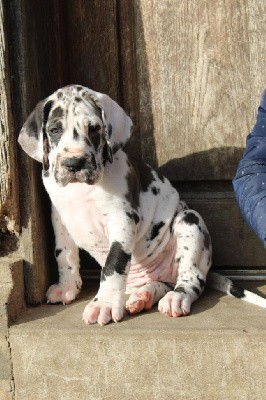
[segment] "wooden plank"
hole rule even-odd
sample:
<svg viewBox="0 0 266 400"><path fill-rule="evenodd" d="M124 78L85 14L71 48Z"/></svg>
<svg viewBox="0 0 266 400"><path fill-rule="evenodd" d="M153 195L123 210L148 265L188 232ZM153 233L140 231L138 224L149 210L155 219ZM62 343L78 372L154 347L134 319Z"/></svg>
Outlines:
<svg viewBox="0 0 266 400"><path fill-rule="evenodd" d="M17 135L24 122L39 100L44 98L56 89L62 85L61 50L60 46L61 38L59 19L59 2L55 0L11 0L4 2L7 19L6 24L9 43L13 43L9 47L9 58L10 72L12 76L12 116ZM50 203L46 196L41 180L41 165L31 159L20 149L19 166L19 171L21 195L20 202L22 231L20 239L20 248L24 263L25 296L28 304L40 303L43 299L49 283L50 273L49 268L53 261L53 241L49 238L53 237L50 228Z"/></svg>
<svg viewBox="0 0 266 400"><path fill-rule="evenodd" d="M118 45L119 55L120 77L120 93L121 105L130 116L133 122L134 128L127 150L129 152L137 158L141 155L140 131L139 110L139 94L137 82L137 67L136 69L137 61L136 52L135 29L135 2L126 0L117 0L118 30Z"/></svg>
<svg viewBox="0 0 266 400"><path fill-rule="evenodd" d="M65 26L64 33L66 60L67 65L66 78L68 83L77 83L89 87L94 90L109 94L114 100L119 100L119 65L117 43L117 33L116 0L92 0L88 1L82 0L68 0L65 4Z"/></svg>
<svg viewBox="0 0 266 400"><path fill-rule="evenodd" d="M206 194L202 193L202 197L195 199L192 195L188 197L184 197L191 208L196 209L203 217L211 235L213 246L213 266L222 268L226 267L234 269L245 267L258 266L265 267L265 250L263 245L260 241L247 225L242 217L236 204L235 200L232 196L220 198L212 198L206 199Z"/></svg>
<svg viewBox="0 0 266 400"><path fill-rule="evenodd" d="M20 227L19 194L17 172L17 158L16 145L14 135L14 130L11 115L10 86L10 76L8 66L7 44L7 40L5 28L5 22L2 1L0 4L0 229L3 231L7 231L18 234Z"/></svg>
<svg viewBox="0 0 266 400"><path fill-rule="evenodd" d="M20 123L22 124L40 99L44 98L63 85L63 52L61 48L61 2L56 0L28 0L22 2L21 12L17 34L23 36L19 48L20 60L24 76L20 82L20 98L23 102L23 106ZM24 276L26 288L26 299L29 304L34 304L42 301L53 274L52 267L55 263L54 256L54 245L50 214L50 201L44 189L41 179L41 165L22 153L23 171L23 206L22 204L24 228L22 240L24 256Z"/></svg>
<svg viewBox="0 0 266 400"><path fill-rule="evenodd" d="M230 179L234 176L235 170L245 144L245 139L251 128L261 93L266 84L265 70L266 60L266 43L263 39L266 34L266 2L262 0L245 0L236 2L229 0L210 1L206 0L193 1L181 0L135 0L135 30L137 62L133 68L137 68L140 115L139 116L142 150L144 158L152 165L161 167L162 172L172 180Z"/></svg>

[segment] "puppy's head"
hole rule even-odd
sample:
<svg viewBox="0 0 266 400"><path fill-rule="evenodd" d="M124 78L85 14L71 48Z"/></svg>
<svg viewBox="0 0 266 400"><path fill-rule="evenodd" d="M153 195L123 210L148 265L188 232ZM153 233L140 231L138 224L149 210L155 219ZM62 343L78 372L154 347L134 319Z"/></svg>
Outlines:
<svg viewBox="0 0 266 400"><path fill-rule="evenodd" d="M21 130L18 140L24 151L30 156L43 164L43 172L44 176L54 175L56 182L63 187L69 183L80 182L91 184L98 182L102 176L105 164L112 162L114 153L125 145L130 136L133 124L131 120L120 106L107 95L95 92L79 85L72 85L60 89L44 100L38 103L35 109L30 115Z"/></svg>

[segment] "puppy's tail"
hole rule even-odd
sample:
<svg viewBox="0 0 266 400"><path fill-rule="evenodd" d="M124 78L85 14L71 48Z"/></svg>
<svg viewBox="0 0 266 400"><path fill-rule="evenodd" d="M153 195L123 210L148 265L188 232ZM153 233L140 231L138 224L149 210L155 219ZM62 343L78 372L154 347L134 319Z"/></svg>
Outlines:
<svg viewBox="0 0 266 400"><path fill-rule="evenodd" d="M218 290L229 295L240 299L252 304L254 304L264 308L266 308L266 299L254 293L244 289L236 284L228 278L217 273L210 272L207 277L207 286L214 289Z"/></svg>

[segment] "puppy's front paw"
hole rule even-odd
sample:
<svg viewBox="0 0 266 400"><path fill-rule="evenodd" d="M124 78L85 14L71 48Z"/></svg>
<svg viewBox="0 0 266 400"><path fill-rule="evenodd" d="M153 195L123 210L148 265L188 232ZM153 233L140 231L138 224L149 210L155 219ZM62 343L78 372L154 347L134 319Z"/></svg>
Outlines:
<svg viewBox="0 0 266 400"><path fill-rule="evenodd" d="M127 311L131 314L135 314L140 312L143 310L149 310L152 308L155 291L155 288L151 285L147 284L143 286L134 291L130 296L126 303L126 307Z"/></svg>
<svg viewBox="0 0 266 400"><path fill-rule="evenodd" d="M124 296L117 294L112 293L112 294L105 297L109 300L105 300L104 297L100 298L95 297L95 299L88 304L85 308L82 317L83 321L87 324L93 324L98 322L102 326L107 324L111 321L117 322L121 321L124 315L125 308L124 307Z"/></svg>
<svg viewBox="0 0 266 400"><path fill-rule="evenodd" d="M176 317L185 316L189 314L191 306L193 300L190 294L186 293L171 291L170 291L160 300L158 304L158 308L160 312L161 313L171 317Z"/></svg>
<svg viewBox="0 0 266 400"><path fill-rule="evenodd" d="M60 284L62 283L51 285L49 288L46 293L47 303L58 303L69 304L74 300L75 300L79 293L82 285L81 280L75 282L66 284Z"/></svg>

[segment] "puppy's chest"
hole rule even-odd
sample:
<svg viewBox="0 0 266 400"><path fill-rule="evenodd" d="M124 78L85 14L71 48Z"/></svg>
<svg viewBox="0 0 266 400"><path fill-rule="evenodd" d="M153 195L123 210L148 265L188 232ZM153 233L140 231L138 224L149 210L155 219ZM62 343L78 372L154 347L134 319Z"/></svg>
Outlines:
<svg viewBox="0 0 266 400"><path fill-rule="evenodd" d="M99 199L102 196L86 185L73 184L64 188L60 188L46 184L46 188L51 198L53 204L59 213L60 216L63 223L66 227L70 235L79 248L83 248L88 251L90 251L94 248L100 247L108 249L108 237L106 220L107 214Z"/></svg>
<svg viewBox="0 0 266 400"><path fill-rule="evenodd" d="M106 218L103 212L94 207L89 203L88 203L74 210L73 207L67 208L61 213L61 217L70 235L78 247L83 249L90 253L102 267L104 265L108 253L109 245Z"/></svg>
<svg viewBox="0 0 266 400"><path fill-rule="evenodd" d="M96 208L92 207L89 203L74 209L72 206L65 207L60 213L62 220L66 227L70 235L78 246L88 251L92 250L99 247L108 248L108 242L107 237L108 237L106 221L106 216Z"/></svg>

